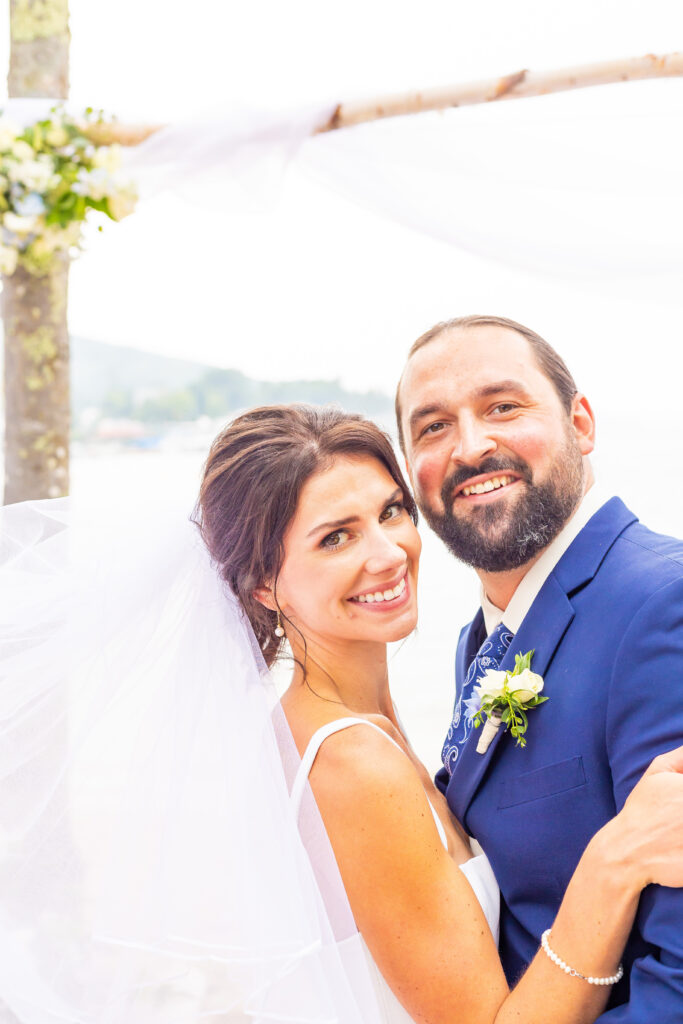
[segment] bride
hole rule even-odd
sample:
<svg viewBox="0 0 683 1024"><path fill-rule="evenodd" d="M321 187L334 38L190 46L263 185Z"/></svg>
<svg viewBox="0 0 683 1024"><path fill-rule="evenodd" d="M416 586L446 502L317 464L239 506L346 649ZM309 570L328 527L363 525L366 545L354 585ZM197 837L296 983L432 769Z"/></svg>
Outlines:
<svg viewBox="0 0 683 1024"><path fill-rule="evenodd" d="M151 1022L324 1021L444 1024L456 1018L468 1024L573 1024L594 1021L604 1008L644 886L683 886L683 749L655 760L618 815L590 841L556 914L547 942L512 991L508 991L496 949L498 892L486 857L472 855L469 842L409 744L390 695L386 646L415 629L420 545L416 509L387 437L369 421L329 408L281 406L253 410L237 418L215 439L206 464L195 516L210 561L186 532L167 532L163 512L151 512L148 533L114 514L104 545L101 520L74 525L63 502L37 502L0 510L0 837L0 1003L7 1021ZM276 704L267 671L288 646L294 663L290 684Z"/></svg>

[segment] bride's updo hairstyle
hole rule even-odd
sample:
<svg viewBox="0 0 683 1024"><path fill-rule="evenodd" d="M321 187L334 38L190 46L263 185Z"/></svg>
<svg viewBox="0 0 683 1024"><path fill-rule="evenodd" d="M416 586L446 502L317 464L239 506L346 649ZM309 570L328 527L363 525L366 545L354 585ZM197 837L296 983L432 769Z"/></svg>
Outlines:
<svg viewBox="0 0 683 1024"><path fill-rule="evenodd" d="M382 464L402 490L405 507L415 523L418 511L398 464L389 437L371 421L335 408L300 405L282 405L257 408L240 416L227 425L213 442L206 462L195 517L209 551L220 574L240 600L248 616L268 666L273 664L282 641L273 633L277 623L277 613L264 607L254 596L254 590L267 584L276 592L276 582L284 557L284 536L295 513L303 487L310 477L329 468L337 457L372 457Z"/></svg>

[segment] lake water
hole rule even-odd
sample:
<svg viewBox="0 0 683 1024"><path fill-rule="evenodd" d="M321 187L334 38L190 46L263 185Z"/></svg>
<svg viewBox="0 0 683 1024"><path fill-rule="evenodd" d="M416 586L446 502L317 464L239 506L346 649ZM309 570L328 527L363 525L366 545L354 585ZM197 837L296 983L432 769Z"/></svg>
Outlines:
<svg viewBox="0 0 683 1024"><path fill-rule="evenodd" d="M459 630L478 607L478 585L474 573L454 560L425 526L420 526L424 544L419 587L420 621L416 633L392 649L390 662L392 690L400 712L415 748L432 772L438 767L441 744L450 718L453 696L453 657ZM653 529L680 536L683 532L683 475L681 471L681 422L663 417L655 423L619 415L601 419L598 453L593 460L600 486L621 496L638 516ZM175 507L185 504L189 510L193 505L205 452L166 452L86 455L74 458L72 469L74 497L105 499L113 505L144 504L146 500L165 498Z"/></svg>

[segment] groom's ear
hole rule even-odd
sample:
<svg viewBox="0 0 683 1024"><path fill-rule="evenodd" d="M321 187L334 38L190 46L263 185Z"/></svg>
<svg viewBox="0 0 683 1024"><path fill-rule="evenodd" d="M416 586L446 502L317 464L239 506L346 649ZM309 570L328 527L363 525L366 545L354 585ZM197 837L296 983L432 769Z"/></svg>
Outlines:
<svg viewBox="0 0 683 1024"><path fill-rule="evenodd" d="M411 490L414 492L415 490L411 465L408 459L407 455L404 454L404 462L405 470L409 480L411 486Z"/></svg>
<svg viewBox="0 0 683 1024"><path fill-rule="evenodd" d="M577 393L572 400L571 419L573 429L577 438L581 454L587 456L594 450L596 430L595 417L591 406L587 398L582 393Z"/></svg>

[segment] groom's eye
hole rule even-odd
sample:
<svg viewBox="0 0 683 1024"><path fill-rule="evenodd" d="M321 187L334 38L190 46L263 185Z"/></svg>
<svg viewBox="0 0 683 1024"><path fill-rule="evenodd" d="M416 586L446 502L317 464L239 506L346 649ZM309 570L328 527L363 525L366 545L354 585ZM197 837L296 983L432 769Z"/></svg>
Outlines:
<svg viewBox="0 0 683 1024"><path fill-rule="evenodd" d="M440 421L435 422L430 424L425 427L422 432L422 435L436 433L443 429L444 423Z"/></svg>
<svg viewBox="0 0 683 1024"><path fill-rule="evenodd" d="M510 402L503 402L505 403L500 403L493 408L492 412L499 412L506 413L515 410L518 406L514 403Z"/></svg>

